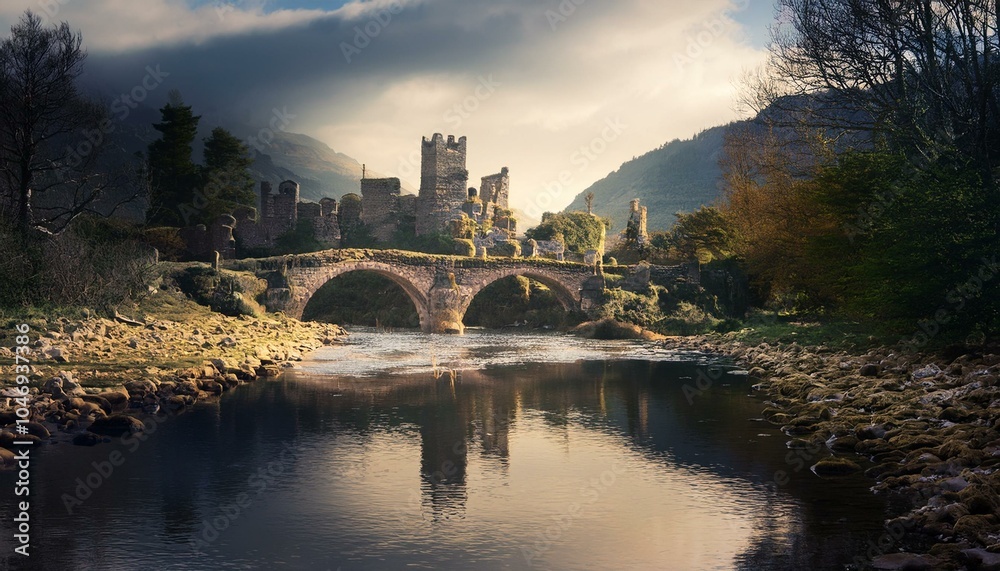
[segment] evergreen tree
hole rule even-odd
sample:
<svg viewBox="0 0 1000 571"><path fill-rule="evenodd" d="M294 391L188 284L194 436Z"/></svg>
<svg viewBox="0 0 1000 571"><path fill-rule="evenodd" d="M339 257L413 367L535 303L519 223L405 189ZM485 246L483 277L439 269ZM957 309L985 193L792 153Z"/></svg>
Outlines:
<svg viewBox="0 0 1000 571"><path fill-rule="evenodd" d="M149 166L151 182L151 200L147 218L150 223L174 226L184 226L195 223L192 214L205 206L203 201L196 201L196 188L199 182L197 167L192 161L192 144L195 139L200 116L193 115L191 106L185 105L179 92L175 90L170 93L168 104L161 109L162 122L153 125L162 137L149 146Z"/></svg>
<svg viewBox="0 0 1000 571"><path fill-rule="evenodd" d="M223 213L230 213L239 206L255 207L256 199L254 188L254 181L248 170L253 163L248 147L224 128L216 127L205 141L204 157L205 165L202 169L202 192L207 203L203 210L202 222L207 222Z"/></svg>

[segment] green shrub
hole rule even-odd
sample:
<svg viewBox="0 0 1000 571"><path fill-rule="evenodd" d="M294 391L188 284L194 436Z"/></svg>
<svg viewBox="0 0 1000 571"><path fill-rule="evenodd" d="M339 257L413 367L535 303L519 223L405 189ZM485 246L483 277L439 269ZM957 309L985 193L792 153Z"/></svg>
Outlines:
<svg viewBox="0 0 1000 571"><path fill-rule="evenodd" d="M265 310L254 300L267 290L267 282L251 274L226 270L216 270L210 267L198 265L187 267L167 277L175 282L181 291L197 303L210 307L214 311L230 316L248 315L254 317L260 317Z"/></svg>
<svg viewBox="0 0 1000 571"><path fill-rule="evenodd" d="M604 251L606 233L611 221L583 212L570 212L568 213L545 213L541 224L525 232L525 236L530 239L541 240L556 240L564 242L567 252L582 254L589 250Z"/></svg>
<svg viewBox="0 0 1000 571"><path fill-rule="evenodd" d="M521 254L521 243L515 240L510 240L512 241L498 242L493 247L489 249L489 254L494 256L507 257L519 257Z"/></svg>
<svg viewBox="0 0 1000 571"><path fill-rule="evenodd" d="M454 239L454 254L460 256L475 257L476 253L476 247L472 239Z"/></svg>

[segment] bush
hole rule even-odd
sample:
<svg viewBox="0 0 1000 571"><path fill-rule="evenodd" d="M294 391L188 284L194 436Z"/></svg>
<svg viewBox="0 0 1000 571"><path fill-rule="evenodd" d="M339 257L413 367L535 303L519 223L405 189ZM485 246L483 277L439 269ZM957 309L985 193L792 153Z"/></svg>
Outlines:
<svg viewBox="0 0 1000 571"><path fill-rule="evenodd" d="M661 321L656 330L669 335L696 335L714 331L721 322L710 314L693 304L685 302L681 302L676 310Z"/></svg>
<svg viewBox="0 0 1000 571"><path fill-rule="evenodd" d="M652 328L664 318L659 306L656 291L652 289L647 293L642 294L620 289L611 289L606 291L603 302L598 310L599 318L604 319L609 319Z"/></svg>
<svg viewBox="0 0 1000 571"><path fill-rule="evenodd" d="M545 213L541 224L525 232L525 236L530 239L541 240L557 240L563 242L568 252L582 254L589 250L604 251L606 232L611 223L607 220L584 212L571 212L569 213Z"/></svg>
<svg viewBox="0 0 1000 571"><path fill-rule="evenodd" d="M156 228L149 228L143 231L143 242L158 250L160 261L179 261L183 259L186 254L186 244L180 236L178 228L170 227L158 227Z"/></svg>
<svg viewBox="0 0 1000 571"><path fill-rule="evenodd" d="M508 240L510 241L497 242L494 247L489 249L489 254L494 256L509 257L519 257L521 254L521 243L515 240Z"/></svg>
<svg viewBox="0 0 1000 571"><path fill-rule="evenodd" d="M475 257L476 253L476 247L472 239L454 239L454 254L460 256Z"/></svg>
<svg viewBox="0 0 1000 571"><path fill-rule="evenodd" d="M233 317L243 315L259 317L266 312L255 299L266 291L267 287L266 281L249 274L224 270L216 270L210 267L198 265L187 267L169 276L187 296L197 303L210 307L214 311Z"/></svg>

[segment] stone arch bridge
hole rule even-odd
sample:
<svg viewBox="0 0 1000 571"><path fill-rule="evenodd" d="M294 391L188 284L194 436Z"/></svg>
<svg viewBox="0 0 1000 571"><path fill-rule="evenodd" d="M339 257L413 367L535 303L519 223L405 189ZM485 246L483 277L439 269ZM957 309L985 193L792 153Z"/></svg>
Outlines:
<svg viewBox="0 0 1000 571"><path fill-rule="evenodd" d="M593 306L605 288L605 277L594 266L536 258L476 258L425 254L393 250L343 249L259 259L236 260L225 263L228 269L250 271L267 280L266 304L269 311L281 311L290 316L301 318L306 305L318 289L332 279L349 272L368 271L382 275L399 285L411 299L418 313L422 331L436 333L460 333L464 331L463 318L474 297L485 287L503 278L518 275L535 280L549 287L567 311L587 311Z"/></svg>

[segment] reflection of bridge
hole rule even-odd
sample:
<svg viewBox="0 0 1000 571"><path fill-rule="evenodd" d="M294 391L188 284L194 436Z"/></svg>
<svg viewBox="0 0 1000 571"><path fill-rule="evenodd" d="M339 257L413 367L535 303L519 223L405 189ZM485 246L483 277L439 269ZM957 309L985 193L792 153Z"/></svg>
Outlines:
<svg viewBox="0 0 1000 571"><path fill-rule="evenodd" d="M401 287L415 304L423 332L460 333L464 330L463 317L473 298L485 287L503 278L518 275L535 280L549 287L568 311L587 311L604 289L605 281L594 266L543 259L505 258L478 259L466 257L435 255L389 250L345 249L259 259L240 260L227 263L228 268L254 272L268 281L267 304L270 311L282 311L288 315L300 318L308 302L318 289L335 277L352 271L371 271L390 279Z"/></svg>

